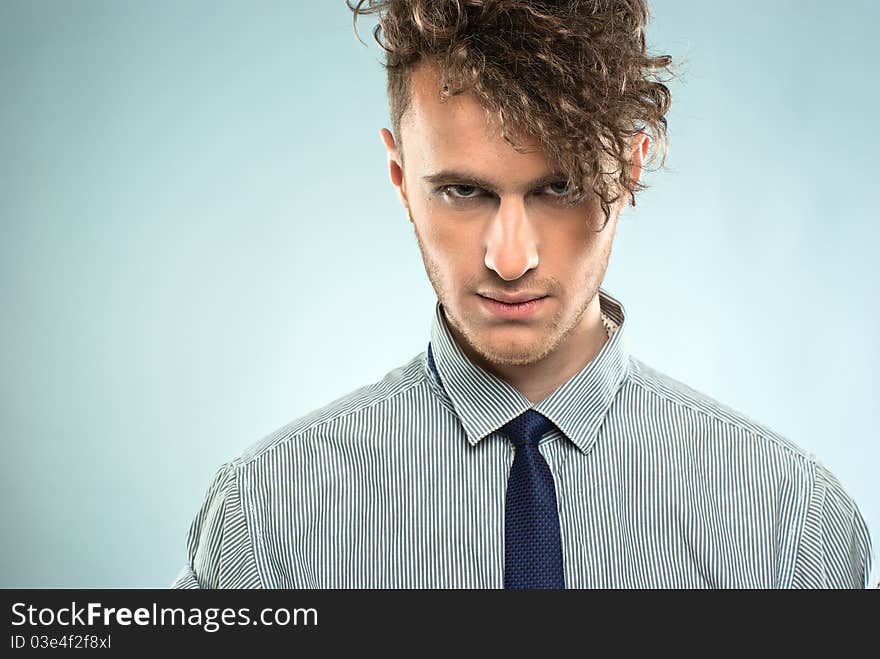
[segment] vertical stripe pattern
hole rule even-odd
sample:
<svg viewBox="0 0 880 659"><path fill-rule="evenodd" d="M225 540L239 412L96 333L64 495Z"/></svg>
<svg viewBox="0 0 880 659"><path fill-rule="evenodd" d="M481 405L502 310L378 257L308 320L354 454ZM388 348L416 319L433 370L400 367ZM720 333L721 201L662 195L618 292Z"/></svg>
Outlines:
<svg viewBox="0 0 880 659"><path fill-rule="evenodd" d="M860 588L866 586L871 565L871 541L863 518L837 479L813 456L760 423L659 372L628 354L624 306L602 289L599 298L610 337L598 354L581 370L541 402L534 405L509 384L470 362L451 336L438 302L429 337L437 376L428 365L427 349L383 378L294 421L256 443L218 469L189 530L186 564L172 584L176 588L502 588L504 575L504 496L515 449L499 429L530 408L556 425L537 445L555 480L566 588Z"/></svg>

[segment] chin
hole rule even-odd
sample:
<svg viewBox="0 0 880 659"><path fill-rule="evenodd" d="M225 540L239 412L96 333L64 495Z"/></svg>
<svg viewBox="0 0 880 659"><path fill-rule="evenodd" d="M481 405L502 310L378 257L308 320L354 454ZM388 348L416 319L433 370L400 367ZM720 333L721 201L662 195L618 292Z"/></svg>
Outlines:
<svg viewBox="0 0 880 659"><path fill-rule="evenodd" d="M527 354L518 354L496 353L491 356L484 356L486 361L494 365L503 366L528 366L538 362L542 359L542 355L533 353Z"/></svg>
<svg viewBox="0 0 880 659"><path fill-rule="evenodd" d="M549 354L558 342L558 338L555 334L558 330L558 324L554 322L537 326L499 326L482 320L480 312L472 315L466 312L462 317L450 312L450 307L443 305L450 326L464 341L469 349L483 360L492 364L512 366L524 366L538 362Z"/></svg>
<svg viewBox="0 0 880 659"><path fill-rule="evenodd" d="M493 364L509 366L524 366L536 363L546 357L552 349L549 336L545 336L526 340L494 340L485 336L476 337L470 334L472 348L485 360Z"/></svg>

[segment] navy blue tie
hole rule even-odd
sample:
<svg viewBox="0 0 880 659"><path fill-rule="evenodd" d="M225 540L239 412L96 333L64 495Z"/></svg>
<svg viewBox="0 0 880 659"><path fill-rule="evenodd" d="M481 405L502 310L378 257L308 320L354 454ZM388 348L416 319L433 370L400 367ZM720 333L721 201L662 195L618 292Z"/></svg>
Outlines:
<svg viewBox="0 0 880 659"><path fill-rule="evenodd" d="M554 481L549 467L536 446L544 434L555 427L551 421L534 410L528 410L503 426L500 431L508 437L515 446L515 456L508 480L505 508L505 564L504 587L508 589L565 589L560 529ZM442 386L430 343L427 352L429 368Z"/></svg>
<svg viewBox="0 0 880 659"><path fill-rule="evenodd" d="M515 456L509 475L505 507L505 564L504 587L508 589L565 589L560 528L554 481L547 462L538 450L538 442L544 434L556 426L540 413L530 409L503 426L500 431L508 437L515 446Z"/></svg>

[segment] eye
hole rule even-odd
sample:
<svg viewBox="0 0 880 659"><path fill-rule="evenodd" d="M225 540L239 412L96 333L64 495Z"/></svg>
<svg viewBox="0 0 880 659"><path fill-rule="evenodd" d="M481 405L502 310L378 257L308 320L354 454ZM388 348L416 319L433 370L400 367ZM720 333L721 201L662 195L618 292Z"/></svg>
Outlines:
<svg viewBox="0 0 880 659"><path fill-rule="evenodd" d="M477 186L461 184L452 184L450 185L445 185L440 188L441 193L446 196L455 199L466 199L478 197L480 189Z"/></svg>
<svg viewBox="0 0 880 659"><path fill-rule="evenodd" d="M545 186L544 190L550 190L550 196L564 197L569 193L569 189L567 181L556 181Z"/></svg>

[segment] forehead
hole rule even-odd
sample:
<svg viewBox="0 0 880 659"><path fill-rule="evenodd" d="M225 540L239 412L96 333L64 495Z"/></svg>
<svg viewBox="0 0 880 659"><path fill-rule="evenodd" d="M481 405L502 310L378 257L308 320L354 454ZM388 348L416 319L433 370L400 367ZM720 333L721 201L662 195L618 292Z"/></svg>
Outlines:
<svg viewBox="0 0 880 659"><path fill-rule="evenodd" d="M400 131L408 169L413 167L421 171L447 169L465 169L511 185L551 172L551 166L536 140L529 138L519 138L524 146L529 148L529 153L519 153L502 138L499 127L470 91L441 100L442 81L436 66L424 62L413 70L410 86L410 103L402 120Z"/></svg>

